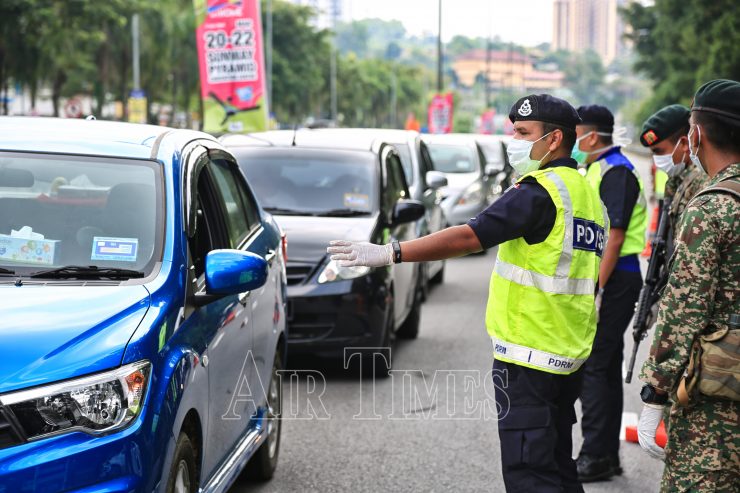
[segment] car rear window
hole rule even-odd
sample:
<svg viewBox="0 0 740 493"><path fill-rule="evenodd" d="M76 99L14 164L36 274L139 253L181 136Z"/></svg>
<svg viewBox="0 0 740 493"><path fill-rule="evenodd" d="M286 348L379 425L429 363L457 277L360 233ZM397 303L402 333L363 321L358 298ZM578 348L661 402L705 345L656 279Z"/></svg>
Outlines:
<svg viewBox="0 0 740 493"><path fill-rule="evenodd" d="M457 145L429 143L428 147L432 162L435 170L446 173L470 173L479 171L475 155L474 149L468 146L462 145Z"/></svg>
<svg viewBox="0 0 740 493"><path fill-rule="evenodd" d="M259 149L237 150L234 153L251 186L265 210L281 214L341 215L344 211L349 215L372 214L378 207L378 166L375 154L368 151L319 150L300 148L292 149L279 148L275 149Z"/></svg>

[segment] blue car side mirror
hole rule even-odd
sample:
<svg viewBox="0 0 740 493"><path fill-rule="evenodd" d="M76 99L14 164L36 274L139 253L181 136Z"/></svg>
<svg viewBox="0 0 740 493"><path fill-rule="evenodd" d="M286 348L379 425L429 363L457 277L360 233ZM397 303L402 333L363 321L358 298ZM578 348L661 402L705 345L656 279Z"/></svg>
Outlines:
<svg viewBox="0 0 740 493"><path fill-rule="evenodd" d="M211 251L207 254L205 264L205 273L206 291L208 295L224 295L235 294L260 288L266 283L268 274L268 264L265 259L251 252L224 249Z"/></svg>

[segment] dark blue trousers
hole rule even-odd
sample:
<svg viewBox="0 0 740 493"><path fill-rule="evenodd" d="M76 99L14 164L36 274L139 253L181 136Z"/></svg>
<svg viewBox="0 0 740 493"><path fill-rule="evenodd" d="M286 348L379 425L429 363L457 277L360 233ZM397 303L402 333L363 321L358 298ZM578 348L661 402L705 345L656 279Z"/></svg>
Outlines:
<svg viewBox="0 0 740 493"><path fill-rule="evenodd" d="M501 444L502 469L506 491L519 493L530 492L546 493L553 492L584 492L578 479L576 465L572 457L572 427L576 422L574 403L580 393L581 383L581 370L569 375L557 375L495 360L493 365L496 402L499 412L498 431Z"/></svg>
<svg viewBox="0 0 740 493"><path fill-rule="evenodd" d="M583 415L581 424L584 441L580 453L595 456L616 456L619 451L620 442L619 438L623 408L623 395L622 368L624 344L624 334L633 315L642 284L641 273L615 270L605 287L599 320L591 354L585 364L583 370L583 387L581 397Z"/></svg>

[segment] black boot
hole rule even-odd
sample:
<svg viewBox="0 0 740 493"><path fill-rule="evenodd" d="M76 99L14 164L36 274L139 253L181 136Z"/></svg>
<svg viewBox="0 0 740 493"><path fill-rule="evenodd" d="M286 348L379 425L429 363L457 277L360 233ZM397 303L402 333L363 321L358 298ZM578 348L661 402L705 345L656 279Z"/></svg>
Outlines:
<svg viewBox="0 0 740 493"><path fill-rule="evenodd" d="M584 483L608 480L616 473L611 459L607 456L596 456L581 454L576 461L579 480Z"/></svg>
<svg viewBox="0 0 740 493"><path fill-rule="evenodd" d="M620 463L620 459L618 453L617 455L611 456L609 457L612 468L613 474L619 476L623 475L623 470Z"/></svg>

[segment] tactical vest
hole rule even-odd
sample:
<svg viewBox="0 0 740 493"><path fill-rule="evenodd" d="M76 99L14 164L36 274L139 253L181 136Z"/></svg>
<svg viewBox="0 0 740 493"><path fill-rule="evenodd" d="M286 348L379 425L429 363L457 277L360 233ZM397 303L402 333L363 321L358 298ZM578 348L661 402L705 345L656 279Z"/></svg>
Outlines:
<svg viewBox="0 0 740 493"><path fill-rule="evenodd" d="M486 319L487 330L492 339L496 359L556 374L569 374L578 370L590 353L596 329L594 298L601 257L608 236L608 215L599 197L577 170L565 166L531 172L523 177L532 177L547 191L556 207L556 218L551 231L544 241L530 245L522 237L499 245L495 267L490 282Z"/></svg>
<svg viewBox="0 0 740 493"><path fill-rule="evenodd" d="M617 166L623 166L627 168L631 171L638 181L639 189L638 199L633 209L629 224L625 235L625 239L620 252L620 257L632 254L638 254L643 251L646 243L646 239L645 235L647 227L648 216L647 215L647 205L644 193L643 183L639 175L632 164L628 161L626 157L620 153L613 153L595 162L588 166L586 174L586 179L597 193L600 193L600 186L605 174Z"/></svg>

